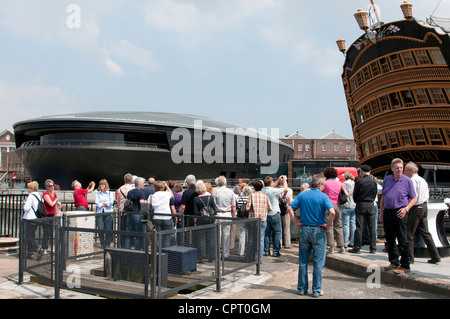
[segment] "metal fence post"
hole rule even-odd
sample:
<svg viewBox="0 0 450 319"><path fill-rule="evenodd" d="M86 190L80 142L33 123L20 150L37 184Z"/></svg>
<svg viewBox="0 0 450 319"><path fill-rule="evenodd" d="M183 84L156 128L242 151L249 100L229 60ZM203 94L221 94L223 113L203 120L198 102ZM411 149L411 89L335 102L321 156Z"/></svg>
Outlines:
<svg viewBox="0 0 450 319"><path fill-rule="evenodd" d="M220 228L219 230L220 224L216 222L215 233L215 245L216 261L215 265L216 285L216 291L219 292L221 291L221 276L220 261L221 263L220 256Z"/></svg>
<svg viewBox="0 0 450 319"><path fill-rule="evenodd" d="M157 265L156 267L157 260L156 256L157 246L156 231L152 228L150 232L151 236L151 266L152 270L151 291L150 298L155 300L156 296L156 277Z"/></svg>
<svg viewBox="0 0 450 319"><path fill-rule="evenodd" d="M26 256L24 259L25 253L24 239L25 229L24 231L25 227L23 220L22 219L20 223L19 240L19 270L18 268L19 273L18 282L20 286L23 282L23 269Z"/></svg>
<svg viewBox="0 0 450 319"><path fill-rule="evenodd" d="M62 236L60 233L62 228L61 228L59 223L54 222L53 224L55 228L55 279L54 277L55 283L54 282L55 288L55 299L60 299L61 274L62 270L61 249L61 245L62 247L60 240Z"/></svg>
<svg viewBox="0 0 450 319"><path fill-rule="evenodd" d="M256 261L257 259L256 268L256 275L260 275L261 260L260 258L261 254L260 249L261 251L261 222L262 224L261 218L259 218L257 223L255 224L259 227L256 228L257 234L256 248L257 256Z"/></svg>

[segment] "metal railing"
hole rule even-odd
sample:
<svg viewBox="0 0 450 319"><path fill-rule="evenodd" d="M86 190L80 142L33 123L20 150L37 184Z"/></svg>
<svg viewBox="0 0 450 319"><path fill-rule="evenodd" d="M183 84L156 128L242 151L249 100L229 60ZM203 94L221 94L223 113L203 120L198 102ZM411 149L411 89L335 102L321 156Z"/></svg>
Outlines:
<svg viewBox="0 0 450 319"><path fill-rule="evenodd" d="M260 219L240 219L206 218L184 215L179 226L164 230L157 231L153 222L141 223L144 229L133 231L118 230L119 226L115 224L109 229L98 229L96 219L109 216L118 221L117 213L103 214L88 214L80 212L67 212L60 217L29 220L23 220L21 224L19 274L19 283L22 283L25 271L50 283L55 287L55 298L60 298L60 289L70 289L115 298L160 298L193 288L215 284L217 292L221 290L221 277L256 264L256 274L260 272L259 254L260 230ZM247 236L232 236L240 229ZM40 249L46 249L45 255Z"/></svg>

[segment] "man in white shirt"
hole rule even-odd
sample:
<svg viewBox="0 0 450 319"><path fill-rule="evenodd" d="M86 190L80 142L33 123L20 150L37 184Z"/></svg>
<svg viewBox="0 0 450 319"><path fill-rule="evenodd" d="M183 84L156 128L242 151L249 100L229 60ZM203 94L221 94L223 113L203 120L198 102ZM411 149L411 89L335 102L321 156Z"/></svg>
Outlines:
<svg viewBox="0 0 450 319"><path fill-rule="evenodd" d="M417 230L418 230L426 245L431 258L427 263L437 263L441 261L440 256L428 228L427 217L428 213L427 202L429 198L429 190L427 182L422 177L418 175L418 167L414 162L409 162L405 167L404 174L412 180L417 197L417 202L410 210L408 214L407 231L407 238L409 243L410 257L410 263L414 263L414 236Z"/></svg>
<svg viewBox="0 0 450 319"><path fill-rule="evenodd" d="M212 197L214 198L217 208L217 217L230 218L234 218L236 215L236 204L234 194L232 190L227 188L227 182L225 176L221 176L217 178L217 184L218 188L213 191ZM223 232L224 240L224 245L223 249L224 257L229 257L231 238L231 225L226 225L221 227ZM230 221L226 219L219 220L219 223L224 222Z"/></svg>

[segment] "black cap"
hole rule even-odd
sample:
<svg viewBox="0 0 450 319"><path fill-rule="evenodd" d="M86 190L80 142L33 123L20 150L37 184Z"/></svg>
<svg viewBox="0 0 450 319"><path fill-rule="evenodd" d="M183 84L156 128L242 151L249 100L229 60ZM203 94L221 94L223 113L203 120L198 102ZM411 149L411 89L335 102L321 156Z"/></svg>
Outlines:
<svg viewBox="0 0 450 319"><path fill-rule="evenodd" d="M363 170L365 172L369 172L371 171L371 167L368 165L362 165L360 166L361 170Z"/></svg>

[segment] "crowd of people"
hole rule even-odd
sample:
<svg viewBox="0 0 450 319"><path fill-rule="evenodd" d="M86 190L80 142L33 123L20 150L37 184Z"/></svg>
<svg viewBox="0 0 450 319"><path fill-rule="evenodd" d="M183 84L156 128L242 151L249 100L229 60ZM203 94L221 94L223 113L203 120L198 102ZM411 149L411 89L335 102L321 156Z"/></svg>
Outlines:
<svg viewBox="0 0 450 319"><path fill-rule="evenodd" d="M280 257L282 248L291 248L291 222L299 228L299 269L297 290L300 295L308 292L308 264L311 251L313 255L313 273L312 296L322 296L322 272L327 254L338 253L359 254L366 236L370 253L376 253L377 221L383 222L389 263L385 269L399 273L410 272L410 264L414 262L414 246L413 241L416 230L420 231L431 256L430 263L440 262L439 254L428 230L427 217L428 186L425 180L418 175L418 166L410 161L404 169L402 159L394 159L391 164L393 174L386 177L382 185L370 174L371 166L361 164L356 177L350 171L343 174L345 182L338 181L336 168L328 167L322 172L313 176L308 184L302 184L300 194L294 198L292 189L288 185L286 175L275 180L269 176L261 180L254 180L250 185L242 183L232 188L227 186L227 179L223 176L216 177L214 186L191 175L186 176L184 185L173 181L156 181L152 177L147 180L125 173L124 183L113 195L105 178L100 181L95 197L98 229L112 229L112 214L114 207L114 198L116 198L121 228L134 233L144 232L144 227L139 213L144 202L152 206L153 224L157 231L169 230L181 225L180 216L186 216L184 227L223 222L230 218L259 218L261 222L260 235L260 263L267 256ZM237 253L242 256L246 254L246 248L257 243L250 243L257 237L249 235L249 229L243 224L238 227L225 223L221 229L223 240L222 252L226 258L238 239ZM43 196L48 216L59 216L61 205L54 191L54 182L47 179ZM84 189L79 181L73 181L75 210L88 210L87 194L93 192L96 186L93 181ZM29 182L28 187L29 195L24 207L24 219L36 219L37 202L41 200L36 182ZM198 254L200 262L214 259L211 255L213 240L211 233L205 232L198 240ZM27 239L30 258L37 252L39 259L45 253L48 243L45 232L41 249L33 241L35 229L30 228ZM126 236L122 246L129 249L134 242L135 249L143 249L142 236ZM102 248L111 244L111 236L99 236ZM127 214L125 207L127 200L132 203L134 214ZM174 245L173 237L168 236L163 239L165 246ZM345 194L346 200L342 201L340 194ZM382 193L379 205L377 193Z"/></svg>

